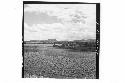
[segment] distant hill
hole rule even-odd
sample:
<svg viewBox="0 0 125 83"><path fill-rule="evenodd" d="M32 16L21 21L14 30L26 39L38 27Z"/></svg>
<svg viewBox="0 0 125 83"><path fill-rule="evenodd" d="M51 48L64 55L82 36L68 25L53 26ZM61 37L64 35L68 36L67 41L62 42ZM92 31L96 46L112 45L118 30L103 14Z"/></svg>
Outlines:
<svg viewBox="0 0 125 83"><path fill-rule="evenodd" d="M49 44L50 43L51 44L55 42L57 42L57 40L55 39L49 39L47 40L36 40L24 41L24 43L29 43L34 44L32 43L39 44Z"/></svg>

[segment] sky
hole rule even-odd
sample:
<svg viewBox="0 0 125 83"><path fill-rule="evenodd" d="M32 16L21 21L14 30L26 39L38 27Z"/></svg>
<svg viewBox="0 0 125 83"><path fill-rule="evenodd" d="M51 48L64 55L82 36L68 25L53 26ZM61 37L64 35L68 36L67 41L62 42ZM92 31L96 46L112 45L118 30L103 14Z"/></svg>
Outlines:
<svg viewBox="0 0 125 83"><path fill-rule="evenodd" d="M70 41L74 40L89 39L95 39L96 37L96 5L94 4L25 4L24 7L24 41L33 40L45 40L49 39L66 40Z"/></svg>

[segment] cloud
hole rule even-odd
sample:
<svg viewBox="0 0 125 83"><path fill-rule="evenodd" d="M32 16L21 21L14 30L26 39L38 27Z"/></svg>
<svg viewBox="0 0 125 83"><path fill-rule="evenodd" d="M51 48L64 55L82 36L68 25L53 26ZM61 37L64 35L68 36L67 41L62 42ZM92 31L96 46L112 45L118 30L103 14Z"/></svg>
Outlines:
<svg viewBox="0 0 125 83"><path fill-rule="evenodd" d="M86 27L76 27L78 28L74 27L67 27L60 23L46 24L35 24L32 26L30 26L25 23L23 24L25 24L24 29L24 35L26 40L30 39L31 40L35 40L33 39L40 40L50 39L65 40L76 40L86 38L95 38L95 32L91 31L88 31L90 30Z"/></svg>
<svg viewBox="0 0 125 83"><path fill-rule="evenodd" d="M26 12L35 12L36 14L39 13L45 13L49 15L50 16L55 16L62 21L60 23L44 24L34 24L31 26L30 26L26 23L24 23L25 30L24 36L25 34L25 39L33 40L35 39L40 40L49 39L66 40L72 40L83 39L96 38L96 5L88 4L77 4L79 5L71 4L61 4L58 5L54 4L48 4L50 5L44 4L30 4L23 10Z"/></svg>
<svg viewBox="0 0 125 83"><path fill-rule="evenodd" d="M27 7L23 10L26 12L31 12L42 13L46 13L50 16L55 16L59 19L62 20L63 23L72 22L77 22L75 21L82 22L86 20L84 19L89 19L94 17L95 19L96 10L96 6L95 4L91 5L93 4L89 5L91 4L83 4L85 5L81 4L64 4L66 5L62 4L48 4L50 5L46 4L29 4L28 7Z"/></svg>

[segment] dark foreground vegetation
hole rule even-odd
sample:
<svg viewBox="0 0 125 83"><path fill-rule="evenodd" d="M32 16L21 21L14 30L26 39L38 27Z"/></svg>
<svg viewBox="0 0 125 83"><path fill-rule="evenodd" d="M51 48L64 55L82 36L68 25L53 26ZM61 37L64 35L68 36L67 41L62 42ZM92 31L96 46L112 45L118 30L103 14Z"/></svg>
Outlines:
<svg viewBox="0 0 125 83"><path fill-rule="evenodd" d="M63 44L59 45L57 45L57 47L54 47L53 48L53 44L24 44L24 69L23 67L24 77L27 78L80 78L91 79L95 79L96 77L96 52L89 52L77 51L73 51L69 49L63 49L67 46L63 46ZM56 48L58 47L62 47L64 48L62 49L63 48Z"/></svg>

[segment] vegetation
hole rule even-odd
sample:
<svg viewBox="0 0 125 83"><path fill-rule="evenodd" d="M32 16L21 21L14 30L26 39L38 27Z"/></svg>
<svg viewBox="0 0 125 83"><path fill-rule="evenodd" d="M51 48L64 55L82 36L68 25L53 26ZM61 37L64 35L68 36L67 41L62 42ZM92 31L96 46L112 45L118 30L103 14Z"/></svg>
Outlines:
<svg viewBox="0 0 125 83"><path fill-rule="evenodd" d="M52 46L62 48L76 50L82 51L86 52L84 51L96 52L96 40L83 40L85 41L81 40L78 40L74 41L62 41L54 42L54 45Z"/></svg>
<svg viewBox="0 0 125 83"><path fill-rule="evenodd" d="M94 52L84 52L78 51L74 52L74 51L67 49L63 49L55 48L54 49L53 44L24 44L24 77L27 78L47 78L45 77L54 78L87 78L92 79L96 78L96 53Z"/></svg>
<svg viewBox="0 0 125 83"><path fill-rule="evenodd" d="M46 40L39 40L25 41L24 44L53 44L53 47L55 47L67 49L77 50L81 51L85 51L96 52L96 40L95 39L81 40L67 41L58 41L55 39L50 39Z"/></svg>

